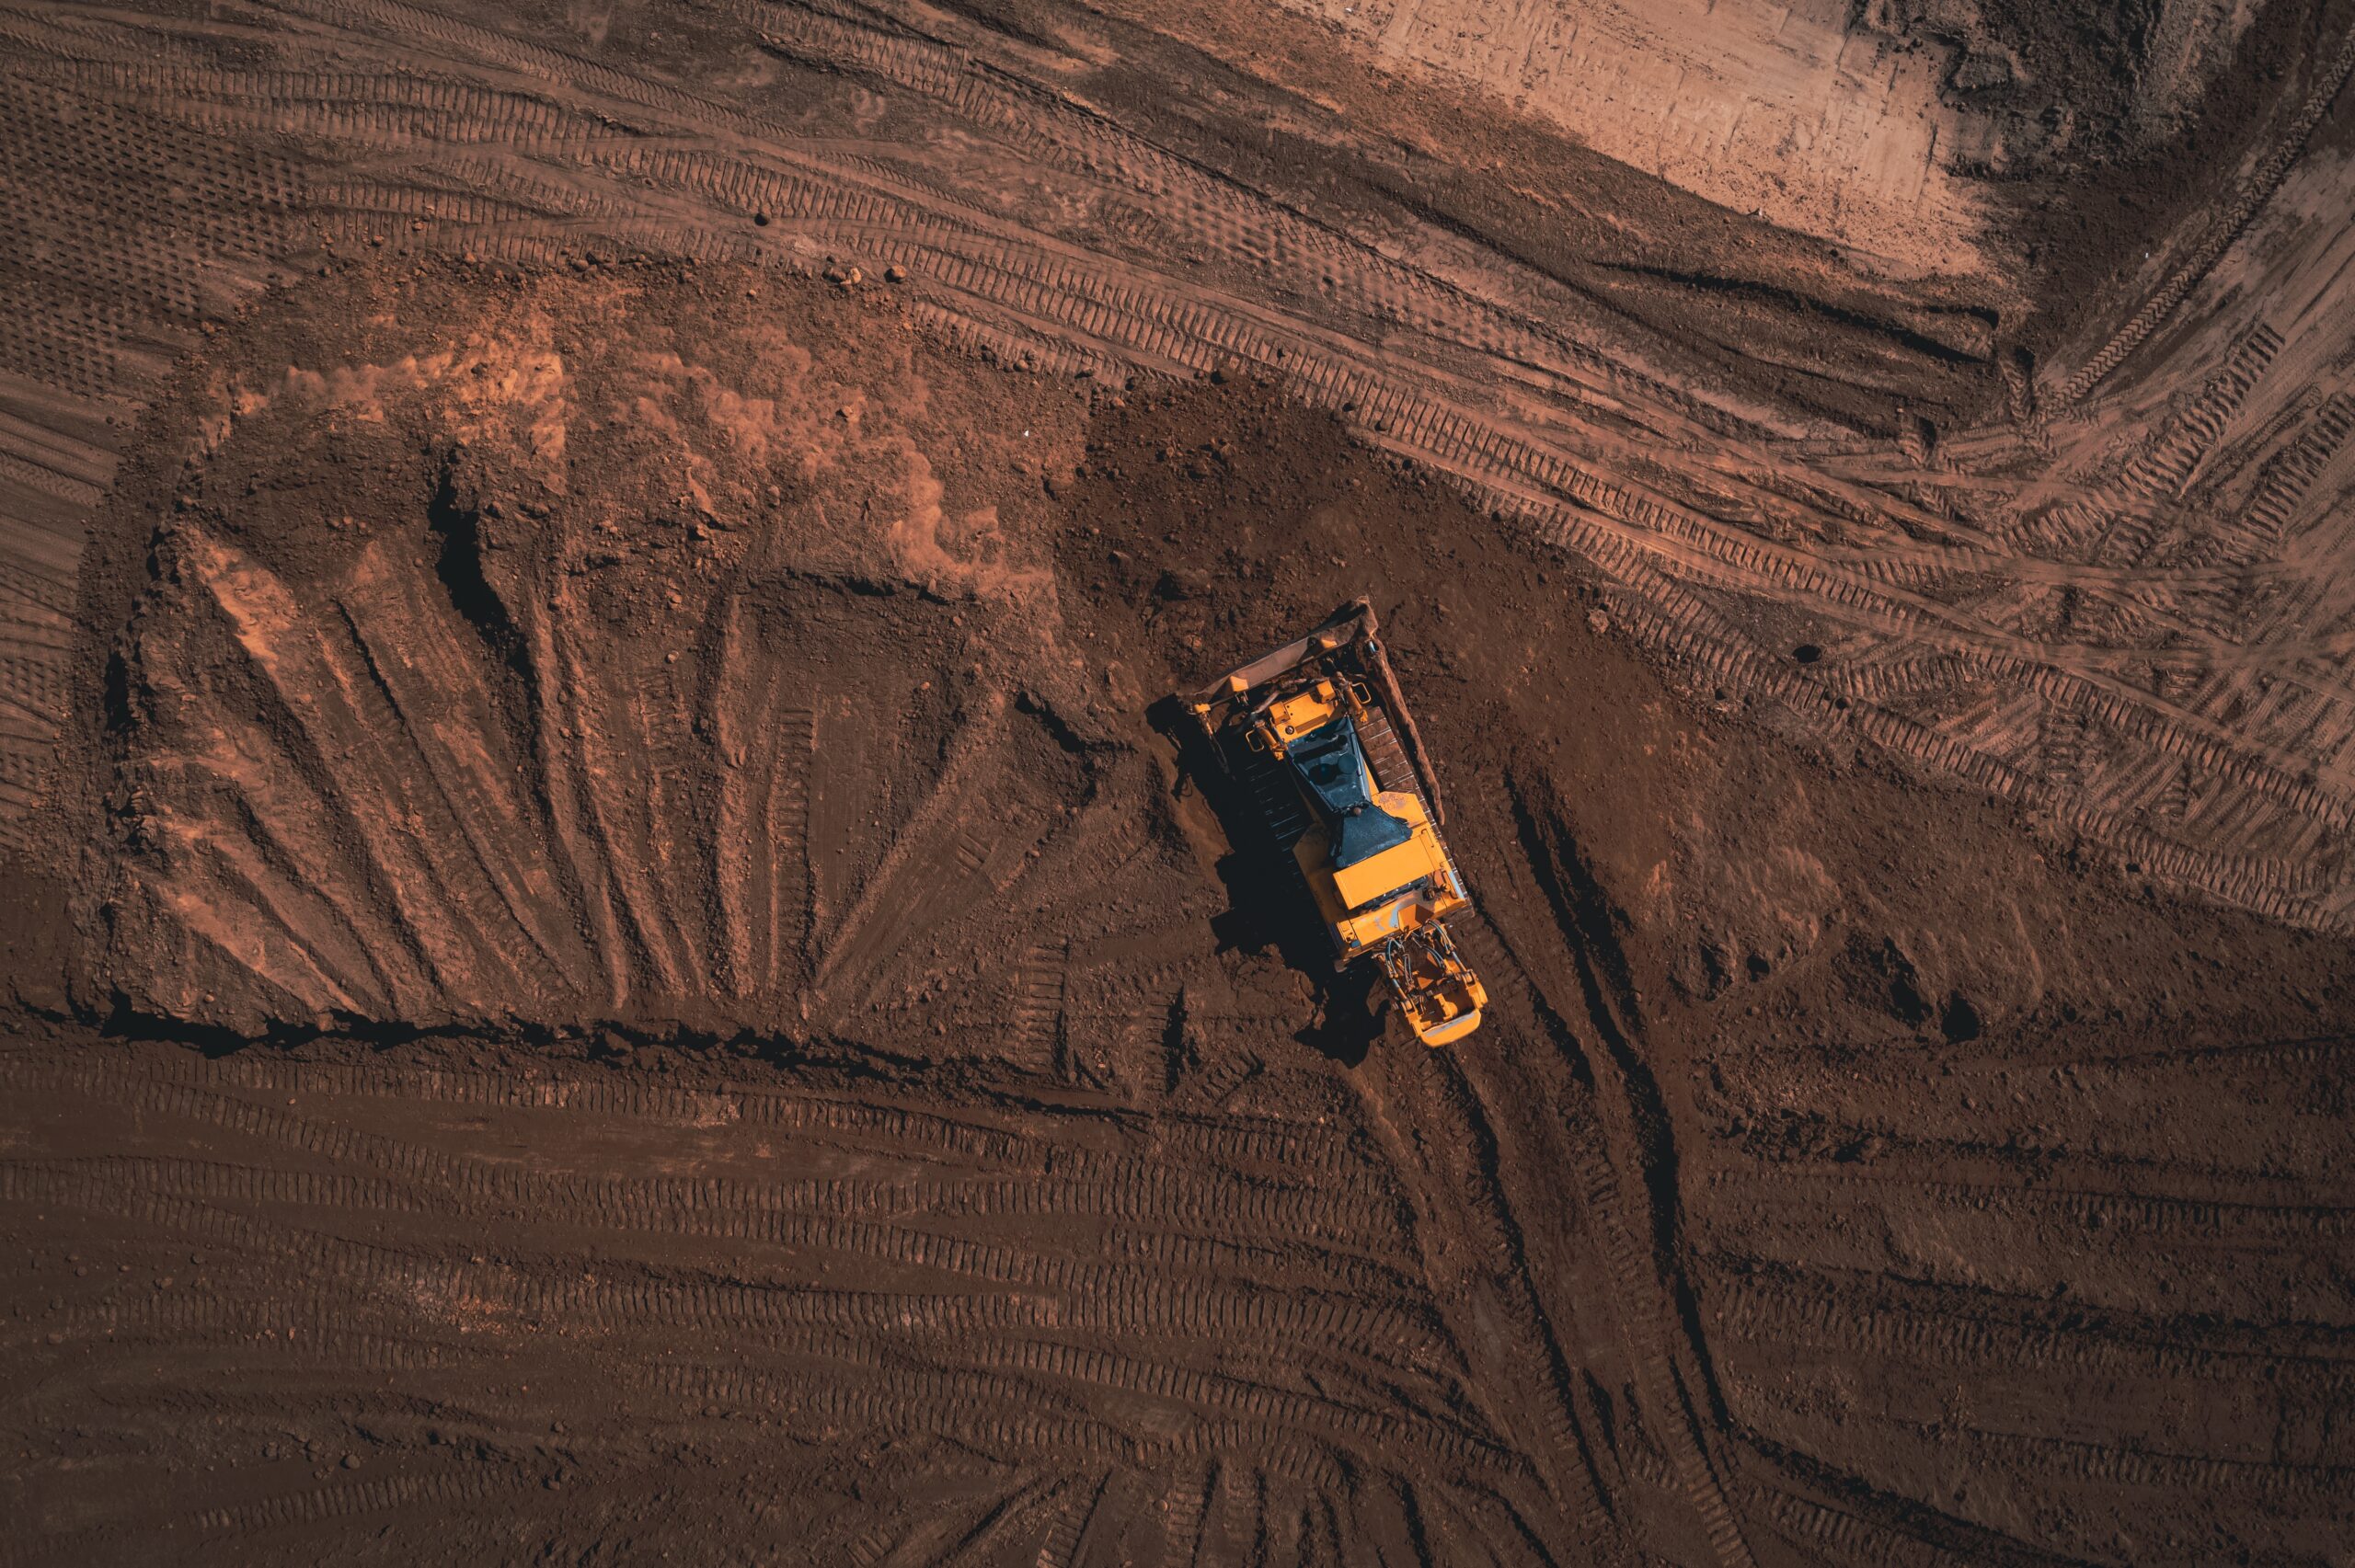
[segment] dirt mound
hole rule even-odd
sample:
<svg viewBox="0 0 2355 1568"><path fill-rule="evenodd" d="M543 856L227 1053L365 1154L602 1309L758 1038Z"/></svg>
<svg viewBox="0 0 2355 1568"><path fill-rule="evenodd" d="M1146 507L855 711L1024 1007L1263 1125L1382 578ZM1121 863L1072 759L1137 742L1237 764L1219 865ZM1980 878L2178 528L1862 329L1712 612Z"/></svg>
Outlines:
<svg viewBox="0 0 2355 1568"><path fill-rule="evenodd" d="M107 933L86 979L93 1003L154 1020L228 1030L691 1018L702 1026L833 1035L911 987L958 987L984 1009L1011 974L983 960L1086 886L1100 899L1141 898L1157 877L1132 864L1127 885L1074 846L1137 816L1150 791L1104 755L1100 678L1065 631L1037 538L1040 465L1067 462L1082 406L1034 383L982 415L974 369L920 347L888 303L761 302L756 278L734 272L693 282L638 272L480 288L449 276L322 290L304 316L209 367L192 394L201 445L169 483L116 669L101 755L116 867L99 899ZM316 326L360 316L385 323L358 344L322 342Z"/></svg>

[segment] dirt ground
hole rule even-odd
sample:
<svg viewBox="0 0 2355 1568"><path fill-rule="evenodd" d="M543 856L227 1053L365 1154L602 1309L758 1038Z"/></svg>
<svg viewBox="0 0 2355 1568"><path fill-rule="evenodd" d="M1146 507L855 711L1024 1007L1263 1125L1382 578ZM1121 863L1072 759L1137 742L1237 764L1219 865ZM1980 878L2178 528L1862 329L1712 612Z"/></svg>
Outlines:
<svg viewBox="0 0 2355 1568"><path fill-rule="evenodd" d="M2054 830L1874 761L1829 706L1806 727L1636 656L1581 567L1495 529L1449 486L1247 380L1128 388L1002 371L934 344L888 283L796 283L735 266L615 265L546 273L465 265L339 269L191 360L157 406L85 574L93 647L69 834L80 880L28 892L0 1194L10 1257L9 1510L32 1561L1558 1561L2337 1562L2351 1528L2339 1353L2349 1261L2327 1196L2348 1142L2342 1053L2355 988L2345 944L2174 901ZM1229 839L1217 790L1155 702L1363 592L1373 598L1433 754L1479 914L1465 939L1496 1001L1474 1042L1433 1054L1318 955L1315 927Z"/></svg>
<svg viewBox="0 0 2355 1568"><path fill-rule="evenodd" d="M726 0L707 6L287 0L236 10L167 4L0 12L0 268L18 303L0 322L0 1562L1668 1563L1703 1568L2355 1563L2355 689L2345 677L2355 504L2355 20L2344 0L2057 9L1976 0L1677 6ZM1437 768L1489 1013L1465 1045L1430 1053L1327 945L1166 699L1368 595Z"/></svg>

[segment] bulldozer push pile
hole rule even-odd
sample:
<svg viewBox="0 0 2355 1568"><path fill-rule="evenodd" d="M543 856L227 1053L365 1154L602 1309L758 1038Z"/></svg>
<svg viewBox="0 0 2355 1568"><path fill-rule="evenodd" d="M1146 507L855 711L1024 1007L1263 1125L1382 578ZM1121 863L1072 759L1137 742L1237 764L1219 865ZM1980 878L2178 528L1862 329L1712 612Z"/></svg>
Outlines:
<svg viewBox="0 0 2355 1568"><path fill-rule="evenodd" d="M1445 922L1472 906L1439 832L1443 818L1434 774L1379 641L1375 612L1362 598L1338 610L1306 636L1230 672L1188 703L1224 763L1258 803L1275 849L1292 857L1329 931L1341 964L1371 957L1380 965L1419 1039L1434 1047L1458 1041L1476 1028L1487 993L1456 948Z"/></svg>

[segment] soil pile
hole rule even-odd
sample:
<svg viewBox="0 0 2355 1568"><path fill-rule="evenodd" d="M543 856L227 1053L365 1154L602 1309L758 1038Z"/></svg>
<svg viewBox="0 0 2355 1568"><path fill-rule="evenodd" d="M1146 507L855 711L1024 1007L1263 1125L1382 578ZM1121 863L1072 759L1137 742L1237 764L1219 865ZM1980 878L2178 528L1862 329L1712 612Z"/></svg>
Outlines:
<svg viewBox="0 0 2355 1568"><path fill-rule="evenodd" d="M190 389L198 447L130 507L159 515L117 648L100 766L116 868L93 902L107 933L86 978L90 1005L127 1018L234 1031L695 1018L702 1025L829 1034L894 985L878 967L924 933L917 979L974 962L1100 872L1067 864L1074 818L1104 790L1100 726L1037 540L1040 465L1069 461L1082 405L1035 383L994 383L922 346L888 304L821 307L800 290L764 303L754 272L682 282L652 269L478 285L445 275L325 289L301 322L262 333ZM322 338L352 318L378 324L354 343ZM1134 779L1100 810L1135 816Z"/></svg>

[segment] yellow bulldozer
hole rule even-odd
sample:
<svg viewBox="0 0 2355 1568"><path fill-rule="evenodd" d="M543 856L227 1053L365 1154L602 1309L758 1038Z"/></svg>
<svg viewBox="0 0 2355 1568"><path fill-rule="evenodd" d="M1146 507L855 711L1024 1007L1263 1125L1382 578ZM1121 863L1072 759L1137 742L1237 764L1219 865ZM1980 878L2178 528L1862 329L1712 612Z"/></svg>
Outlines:
<svg viewBox="0 0 2355 1568"><path fill-rule="evenodd" d="M1459 1041L1476 1028L1488 997L1448 932L1447 920L1470 910L1469 896L1440 835L1442 816L1436 779L1379 640L1373 609L1362 598L1343 607L1304 637L1230 672L1186 702L1225 765L1257 806L1277 850L1290 854L1329 930L1341 964L1372 956L1385 975L1417 1037L1434 1048Z"/></svg>

